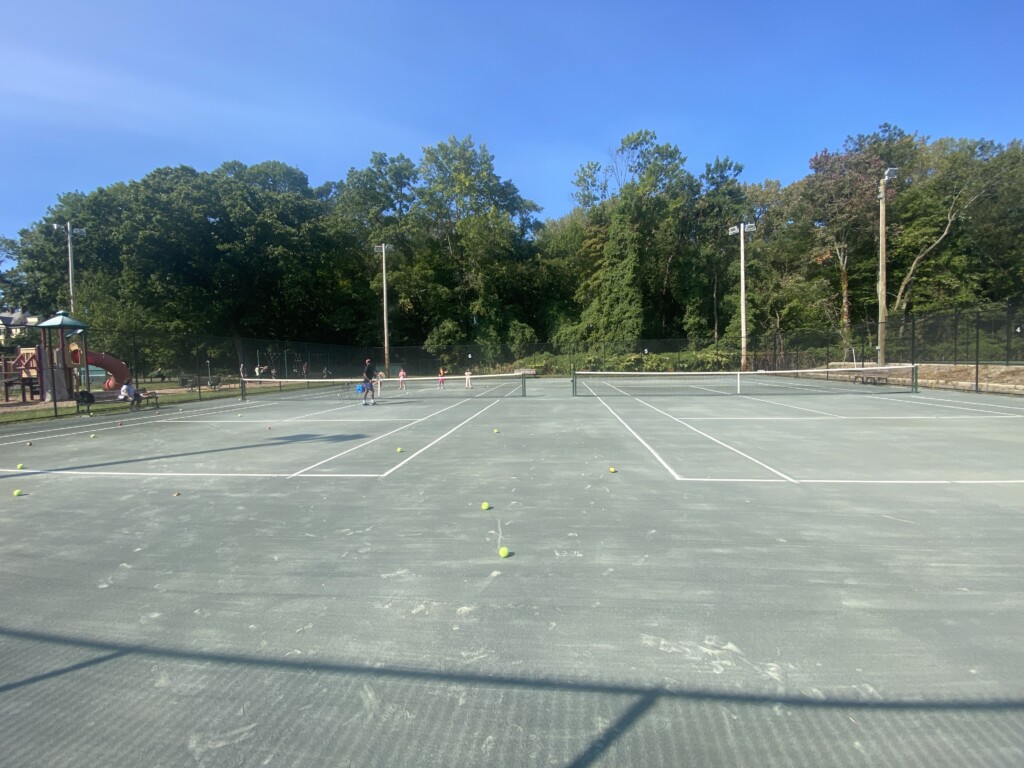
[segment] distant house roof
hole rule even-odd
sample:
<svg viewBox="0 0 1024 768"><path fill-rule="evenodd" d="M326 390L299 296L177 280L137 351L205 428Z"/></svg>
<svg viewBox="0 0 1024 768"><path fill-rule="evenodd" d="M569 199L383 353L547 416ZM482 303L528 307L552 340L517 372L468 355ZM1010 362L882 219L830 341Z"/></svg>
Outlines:
<svg viewBox="0 0 1024 768"><path fill-rule="evenodd" d="M0 320L6 327L19 326L34 325L34 321L39 320L34 316L24 312L20 309L7 312L0 312Z"/></svg>
<svg viewBox="0 0 1024 768"><path fill-rule="evenodd" d="M38 317L18 309L13 311L0 312L0 332L5 337L9 336L13 337L19 335L25 328L35 326L38 322Z"/></svg>

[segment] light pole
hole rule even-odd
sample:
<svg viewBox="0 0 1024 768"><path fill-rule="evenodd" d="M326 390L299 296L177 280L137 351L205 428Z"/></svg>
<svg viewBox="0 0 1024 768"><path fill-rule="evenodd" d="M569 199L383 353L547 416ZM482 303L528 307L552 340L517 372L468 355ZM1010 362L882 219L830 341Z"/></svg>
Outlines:
<svg viewBox="0 0 1024 768"><path fill-rule="evenodd" d="M73 235L86 235L86 228L73 228L70 221L63 225L54 223L53 227L55 231L65 231L67 238L68 262L69 290L69 307L72 314L74 313L74 269L73 246Z"/></svg>
<svg viewBox="0 0 1024 768"><path fill-rule="evenodd" d="M739 234L740 240L740 280L741 304L740 308L741 314L741 355L740 370L746 371L747 367L747 340L746 307L745 266L745 233L756 231L756 223L741 223L741 225L730 227L728 231L730 235Z"/></svg>
<svg viewBox="0 0 1024 768"><path fill-rule="evenodd" d="M383 243L374 247L374 251L381 254L382 260L382 274L383 284L382 288L383 300L384 345L384 369L386 377L390 377L390 353L389 342L388 319L387 281L386 262L386 253L391 248L390 244Z"/></svg>
<svg viewBox="0 0 1024 768"><path fill-rule="evenodd" d="M877 292L878 302L878 322L877 365L881 366L885 365L885 352L887 317L886 264L886 183L897 175L898 168L888 167L879 183L878 199L879 203L879 266Z"/></svg>

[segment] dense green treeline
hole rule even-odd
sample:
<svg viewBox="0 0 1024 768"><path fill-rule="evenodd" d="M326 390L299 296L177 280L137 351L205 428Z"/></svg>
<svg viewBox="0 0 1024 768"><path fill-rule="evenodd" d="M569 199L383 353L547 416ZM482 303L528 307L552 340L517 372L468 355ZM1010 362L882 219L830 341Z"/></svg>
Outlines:
<svg viewBox="0 0 1024 768"><path fill-rule="evenodd" d="M573 182L577 206L569 215L542 223L538 206L497 175L487 147L454 138L424 149L420 161L375 152L365 168L351 169L343 180L313 189L302 171L274 161L248 166L232 161L209 173L183 167L158 169L139 180L62 196L43 218L1 246L14 265L0 276L0 303L44 316L69 305L66 223L87 231L74 237L74 314L97 327L378 345L382 337L382 260L373 247L386 242L390 343L436 347L454 344L603 343L686 336L699 344L740 337L739 240L729 229L745 223L757 225L745 242L748 336L808 327L841 329L877 318L880 193L885 197L887 258L886 303L891 314L902 314L1018 300L1024 295L1024 158L1019 141L1004 146L972 139L928 139L887 125L810 158L808 176L792 184L742 182L742 164L722 157L694 176L680 150L645 130L626 136L608 162L581 164ZM887 168L899 170L884 182Z"/></svg>

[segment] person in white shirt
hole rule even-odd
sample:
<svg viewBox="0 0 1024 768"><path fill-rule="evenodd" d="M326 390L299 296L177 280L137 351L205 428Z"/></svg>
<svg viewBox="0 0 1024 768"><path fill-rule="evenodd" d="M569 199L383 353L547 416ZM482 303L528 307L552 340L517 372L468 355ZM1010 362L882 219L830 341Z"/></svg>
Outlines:
<svg viewBox="0 0 1024 768"><path fill-rule="evenodd" d="M141 403L142 399L141 394L132 386L130 376L123 384L120 391L119 400L129 402L131 412L137 409L141 411Z"/></svg>

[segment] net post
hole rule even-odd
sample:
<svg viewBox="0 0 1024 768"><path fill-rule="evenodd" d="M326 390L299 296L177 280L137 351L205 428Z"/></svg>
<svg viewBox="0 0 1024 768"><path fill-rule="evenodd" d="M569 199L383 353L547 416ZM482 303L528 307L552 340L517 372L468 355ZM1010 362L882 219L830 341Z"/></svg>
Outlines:
<svg viewBox="0 0 1024 768"><path fill-rule="evenodd" d="M521 396L524 397L526 396L526 375L525 370L521 375Z"/></svg>
<svg viewBox="0 0 1024 768"><path fill-rule="evenodd" d="M919 367L916 363L912 366L911 385L911 389L912 393L918 393L919 390L918 385L918 373Z"/></svg>
<svg viewBox="0 0 1024 768"><path fill-rule="evenodd" d="M572 396L575 397L577 396L577 391L576 372L574 368L571 372L571 376Z"/></svg>
<svg viewBox="0 0 1024 768"><path fill-rule="evenodd" d="M737 379L736 380L736 393L741 395L741 372L737 370L736 375Z"/></svg>
<svg viewBox="0 0 1024 768"><path fill-rule="evenodd" d="M242 401L246 401L247 387L246 382L244 378L240 378L240 398Z"/></svg>

